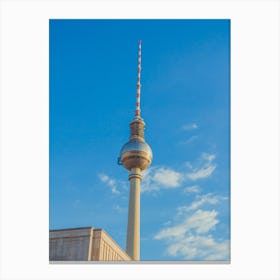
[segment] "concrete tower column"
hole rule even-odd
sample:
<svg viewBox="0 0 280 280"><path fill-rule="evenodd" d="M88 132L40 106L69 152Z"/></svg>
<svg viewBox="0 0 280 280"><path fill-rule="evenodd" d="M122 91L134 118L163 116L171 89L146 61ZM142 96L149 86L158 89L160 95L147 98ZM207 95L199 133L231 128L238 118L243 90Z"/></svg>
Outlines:
<svg viewBox="0 0 280 280"><path fill-rule="evenodd" d="M129 176L130 184L130 196L129 203L128 220L127 233L126 250L129 256L134 260L140 260L140 184L142 179L141 172L141 168L132 168Z"/></svg>

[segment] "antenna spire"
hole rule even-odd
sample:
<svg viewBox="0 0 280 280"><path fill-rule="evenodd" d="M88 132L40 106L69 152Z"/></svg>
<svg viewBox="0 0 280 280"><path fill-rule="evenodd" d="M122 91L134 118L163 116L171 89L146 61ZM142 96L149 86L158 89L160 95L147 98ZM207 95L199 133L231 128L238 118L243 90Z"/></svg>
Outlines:
<svg viewBox="0 0 280 280"><path fill-rule="evenodd" d="M137 84L136 102L136 107L135 116L136 118L140 118L140 99L141 85L140 80L141 82L141 54L142 44L142 40L139 40L138 43L138 68L137 73L138 71Z"/></svg>

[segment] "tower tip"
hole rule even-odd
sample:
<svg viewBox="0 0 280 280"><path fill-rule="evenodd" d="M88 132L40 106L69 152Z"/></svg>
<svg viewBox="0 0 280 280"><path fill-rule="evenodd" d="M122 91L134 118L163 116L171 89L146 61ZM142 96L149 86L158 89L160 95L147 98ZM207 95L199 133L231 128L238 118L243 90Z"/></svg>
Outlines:
<svg viewBox="0 0 280 280"><path fill-rule="evenodd" d="M137 70L138 74L137 79L137 86L136 101L136 105L135 118L140 118L141 120L140 113L140 102L141 84L141 46L142 40L139 40L138 43L138 66Z"/></svg>

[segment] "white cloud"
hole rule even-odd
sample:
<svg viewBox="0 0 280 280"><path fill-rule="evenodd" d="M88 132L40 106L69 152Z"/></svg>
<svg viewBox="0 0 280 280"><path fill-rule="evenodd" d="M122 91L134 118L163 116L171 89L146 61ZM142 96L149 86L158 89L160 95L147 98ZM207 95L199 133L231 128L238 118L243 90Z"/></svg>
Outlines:
<svg viewBox="0 0 280 280"><path fill-rule="evenodd" d="M203 153L202 153L201 158L209 162L210 164L216 157L217 156L213 154Z"/></svg>
<svg viewBox="0 0 280 280"><path fill-rule="evenodd" d="M195 123L190 123L192 124L186 124L182 126L182 129L187 131L197 129L198 127L199 126Z"/></svg>
<svg viewBox="0 0 280 280"><path fill-rule="evenodd" d="M186 177L192 180L195 181L199 179L207 178L208 177L213 173L216 168L216 167L217 166L214 165L210 166L206 168L202 168L196 171L189 173L187 173Z"/></svg>
<svg viewBox="0 0 280 280"><path fill-rule="evenodd" d="M191 171L186 174L186 178L191 180L193 181L197 181L197 180L206 178L212 175L215 170L217 166L212 162L214 161L216 157L214 154L202 153L200 157L197 162L195 167L189 162L186 163L186 165Z"/></svg>
<svg viewBox="0 0 280 280"><path fill-rule="evenodd" d="M210 193L203 195L199 197L199 199L194 201L191 205L186 208L187 211L194 210L195 210L204 205L207 204L215 205L216 204L219 202L219 198L218 196L214 196Z"/></svg>
<svg viewBox="0 0 280 280"><path fill-rule="evenodd" d="M184 223L183 223L176 226L170 227L168 227L162 230L154 236L154 238L160 240L160 239L164 239L178 237L183 236L187 230Z"/></svg>
<svg viewBox="0 0 280 280"><path fill-rule="evenodd" d="M228 198L209 193L207 194L197 196L196 200L190 205L178 207L177 211L177 215L172 222L164 225L163 229L158 232L154 237L157 240L162 240L167 243L166 254L170 256L177 257L187 260L229 260L229 241L222 239L215 239L210 233L215 231L216 226L219 222L218 218L218 213L215 209L207 210L197 209L205 205L215 205L221 201ZM180 221L177 219L181 217Z"/></svg>
<svg viewBox="0 0 280 280"><path fill-rule="evenodd" d="M159 168L154 174L153 179L155 182L167 187L177 187L180 185L180 181L182 176L180 173L175 171L171 169L165 168Z"/></svg>
<svg viewBox="0 0 280 280"><path fill-rule="evenodd" d="M187 172L183 171L183 172L176 171L171 168L167 167L155 166L143 172L143 179L141 189L142 192L151 192L158 191L164 188L176 188L181 187L183 182L188 181L196 181L200 179L204 179L212 175L216 168L216 164L213 163L216 157L214 154L202 153L198 159L193 164L189 162L186 163L186 167L191 171ZM185 188L184 192L198 192L198 187L191 189Z"/></svg>
<svg viewBox="0 0 280 280"><path fill-rule="evenodd" d="M197 185L192 185L194 186L189 186L184 188L183 192L186 193L199 193L200 191L200 187Z"/></svg>
<svg viewBox="0 0 280 280"><path fill-rule="evenodd" d="M187 219L190 230L192 227L198 233L206 233L214 229L216 224L219 222L216 218L218 214L218 212L214 210L210 211L204 211L199 209L191 216Z"/></svg>
<svg viewBox="0 0 280 280"><path fill-rule="evenodd" d="M211 193L206 193L208 194L201 195L197 195L195 200L189 205L188 206L184 206L178 207L178 214L182 214L185 212L193 211L206 205L216 205L222 201L228 199L227 197L218 195L214 195Z"/></svg>
<svg viewBox="0 0 280 280"><path fill-rule="evenodd" d="M172 170L174 169L163 167L153 167L143 172L143 179L141 189L142 192L157 191L163 188L175 188L180 187L181 184L183 180L184 176L182 173Z"/></svg>
<svg viewBox="0 0 280 280"><path fill-rule="evenodd" d="M101 174L98 174L100 180L104 183L108 185L111 189L112 193L116 194L120 194L120 192L121 191L117 190L116 184L116 180L115 180L111 178L107 175L103 173L99 173Z"/></svg>
<svg viewBox="0 0 280 280"><path fill-rule="evenodd" d="M99 174L99 177L101 181L106 183L110 186L113 187L115 184L115 180L110 178L108 175L104 174Z"/></svg>
<svg viewBox="0 0 280 280"><path fill-rule="evenodd" d="M180 255L186 260L193 260L197 259L206 260L229 260L229 253L230 249L228 240L215 240L211 235L205 236L197 236L190 234L184 238L178 240L170 245L167 249L167 254L171 256L176 256Z"/></svg>
<svg viewBox="0 0 280 280"><path fill-rule="evenodd" d="M191 230L195 230L198 233L204 233L208 232L213 229L218 222L216 218L218 213L214 210L210 211L197 210L196 212L186 218L182 223L172 227L168 227L162 230L157 234L155 235L155 239L160 239L176 237L184 236L185 234Z"/></svg>

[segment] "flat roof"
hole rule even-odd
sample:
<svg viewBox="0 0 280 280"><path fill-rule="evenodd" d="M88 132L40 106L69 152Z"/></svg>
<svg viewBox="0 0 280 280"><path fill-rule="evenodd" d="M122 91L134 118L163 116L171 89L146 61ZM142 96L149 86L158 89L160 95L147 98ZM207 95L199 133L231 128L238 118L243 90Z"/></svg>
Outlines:
<svg viewBox="0 0 280 280"><path fill-rule="evenodd" d="M48 230L53 232L54 231L62 231L75 230L88 229L92 229L90 228L94 229L94 227L89 227L91 226L87 227L83 227L69 228L58 229L50 230Z"/></svg>

